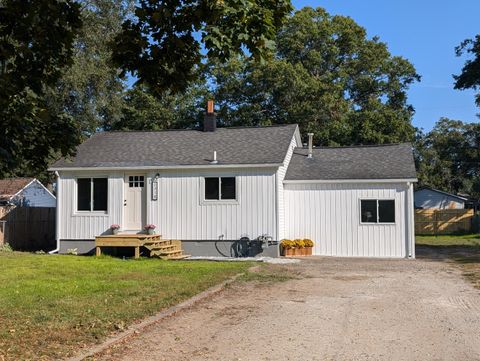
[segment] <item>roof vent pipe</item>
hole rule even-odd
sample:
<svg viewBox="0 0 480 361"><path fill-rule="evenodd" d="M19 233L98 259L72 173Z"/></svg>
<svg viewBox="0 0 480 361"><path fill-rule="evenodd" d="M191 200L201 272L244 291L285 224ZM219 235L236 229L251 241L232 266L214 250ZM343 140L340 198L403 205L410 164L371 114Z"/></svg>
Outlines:
<svg viewBox="0 0 480 361"><path fill-rule="evenodd" d="M308 133L308 158L312 158L313 156L313 133Z"/></svg>
<svg viewBox="0 0 480 361"><path fill-rule="evenodd" d="M206 113L204 118L204 122L203 129L206 132L215 132L216 130L216 115L214 111L214 101L212 100L208 100L207 102L207 106Z"/></svg>
<svg viewBox="0 0 480 361"><path fill-rule="evenodd" d="M215 150L213 153L213 160L209 163L212 164L217 164L218 162L217 157L217 153Z"/></svg>

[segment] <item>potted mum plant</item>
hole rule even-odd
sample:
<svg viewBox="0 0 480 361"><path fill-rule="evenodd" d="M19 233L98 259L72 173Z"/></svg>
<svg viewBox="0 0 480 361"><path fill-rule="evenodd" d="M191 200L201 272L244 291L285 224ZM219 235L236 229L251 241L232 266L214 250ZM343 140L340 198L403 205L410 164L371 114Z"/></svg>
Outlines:
<svg viewBox="0 0 480 361"><path fill-rule="evenodd" d="M306 239L299 239L291 240L285 239L281 241L281 252L282 256L290 257L293 256L305 256L312 255L312 248L314 244L312 240Z"/></svg>
<svg viewBox="0 0 480 361"><path fill-rule="evenodd" d="M118 234L120 227L120 225L118 224L112 224L110 227L112 234L114 235Z"/></svg>
<svg viewBox="0 0 480 361"><path fill-rule="evenodd" d="M155 230L156 226L152 224L147 224L144 228L147 232L147 234L151 235L155 234Z"/></svg>

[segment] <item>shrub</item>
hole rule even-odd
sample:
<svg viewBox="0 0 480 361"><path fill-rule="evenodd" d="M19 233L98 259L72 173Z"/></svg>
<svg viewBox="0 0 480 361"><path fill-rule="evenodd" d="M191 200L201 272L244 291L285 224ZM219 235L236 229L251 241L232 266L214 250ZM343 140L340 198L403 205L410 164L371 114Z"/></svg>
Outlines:
<svg viewBox="0 0 480 361"><path fill-rule="evenodd" d="M304 239L303 241L304 245L304 247L312 247L314 246L314 242L312 240L308 239Z"/></svg>
<svg viewBox="0 0 480 361"><path fill-rule="evenodd" d="M11 246L10 247L9 243L5 243L0 245L0 252L13 252L13 250Z"/></svg>

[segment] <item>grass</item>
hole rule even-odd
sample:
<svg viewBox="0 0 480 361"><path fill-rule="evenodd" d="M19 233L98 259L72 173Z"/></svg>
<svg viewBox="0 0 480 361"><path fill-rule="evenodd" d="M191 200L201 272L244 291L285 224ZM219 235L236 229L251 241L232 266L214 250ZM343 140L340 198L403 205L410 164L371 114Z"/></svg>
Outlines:
<svg viewBox="0 0 480 361"><path fill-rule="evenodd" d="M465 235L453 235L431 236L416 236L417 253L420 257L429 258L442 259L451 262L461 269L464 277L473 284L476 288L480 289L480 234L467 234Z"/></svg>
<svg viewBox="0 0 480 361"><path fill-rule="evenodd" d="M480 234L465 234L463 235L452 235L430 236L416 236L416 244L423 246L458 246L465 247L476 246L480 247Z"/></svg>
<svg viewBox="0 0 480 361"><path fill-rule="evenodd" d="M108 257L51 256L12 252L0 252L0 360L17 360L62 358L73 354L77 348L99 342L116 330L121 330L136 320L141 319L182 301L250 267L250 263L243 262L163 261L156 259L124 260Z"/></svg>

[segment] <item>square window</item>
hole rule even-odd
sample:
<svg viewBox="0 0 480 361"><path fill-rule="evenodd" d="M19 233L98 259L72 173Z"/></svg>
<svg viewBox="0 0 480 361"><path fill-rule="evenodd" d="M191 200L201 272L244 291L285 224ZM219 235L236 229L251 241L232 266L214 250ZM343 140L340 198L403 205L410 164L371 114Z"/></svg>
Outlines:
<svg viewBox="0 0 480 361"><path fill-rule="evenodd" d="M77 181L77 211L107 211L108 201L108 178L78 178Z"/></svg>

